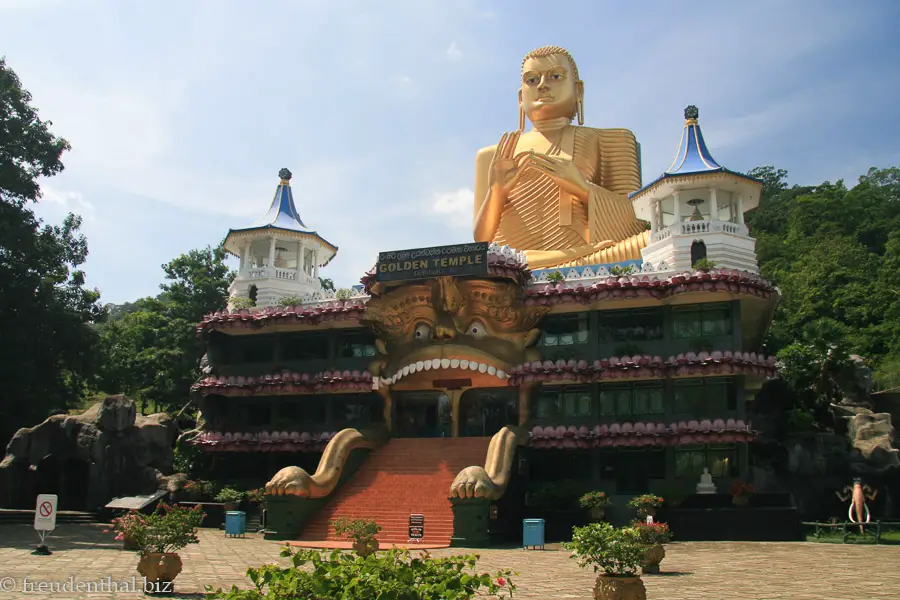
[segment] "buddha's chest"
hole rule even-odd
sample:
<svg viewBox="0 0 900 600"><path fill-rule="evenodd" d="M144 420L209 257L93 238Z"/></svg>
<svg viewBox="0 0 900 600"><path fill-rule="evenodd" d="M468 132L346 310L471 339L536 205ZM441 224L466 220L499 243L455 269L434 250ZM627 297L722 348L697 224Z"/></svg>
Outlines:
<svg viewBox="0 0 900 600"><path fill-rule="evenodd" d="M534 152L540 154L559 157L572 160L574 153L574 132L568 129L555 136L545 136L539 132L533 131L523 134L518 141L516 149L516 154L527 152Z"/></svg>

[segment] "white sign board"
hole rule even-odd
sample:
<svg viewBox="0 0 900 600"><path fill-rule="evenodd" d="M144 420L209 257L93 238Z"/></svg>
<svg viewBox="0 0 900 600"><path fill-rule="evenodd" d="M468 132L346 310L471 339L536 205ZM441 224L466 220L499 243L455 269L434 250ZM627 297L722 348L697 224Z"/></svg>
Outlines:
<svg viewBox="0 0 900 600"><path fill-rule="evenodd" d="M37 498L35 513L34 529L38 531L51 531L55 529L56 524L58 496L54 494L40 494Z"/></svg>

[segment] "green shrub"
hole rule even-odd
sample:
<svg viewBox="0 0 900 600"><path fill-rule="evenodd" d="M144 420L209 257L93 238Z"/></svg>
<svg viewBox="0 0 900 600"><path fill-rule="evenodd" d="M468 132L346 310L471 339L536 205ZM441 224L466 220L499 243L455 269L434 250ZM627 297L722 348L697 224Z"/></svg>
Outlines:
<svg viewBox="0 0 900 600"><path fill-rule="evenodd" d="M637 574L645 557L646 547L642 544L638 532L630 528L617 529L608 523L602 522L574 528L572 542L562 544L566 549L573 552L572 558L575 558L582 567L592 566L595 572L601 571L609 576L633 576Z"/></svg>
<svg viewBox="0 0 900 600"><path fill-rule="evenodd" d="M346 288L339 288L335 293L335 298L339 300L346 300L353 296L354 293L353 290Z"/></svg>
<svg viewBox="0 0 900 600"><path fill-rule="evenodd" d="M232 310L243 310L251 308L256 306L255 301L249 298L245 297L233 297L235 298L230 298L228 302Z"/></svg>
<svg viewBox="0 0 900 600"><path fill-rule="evenodd" d="M561 272L557 270L552 273L548 274L547 278L549 282L554 283L561 283L565 281L565 277Z"/></svg>
<svg viewBox="0 0 900 600"><path fill-rule="evenodd" d="M288 547L281 551L281 557L290 557L292 566L288 567L273 564L248 569L247 574L256 589L242 590L234 586L228 591L205 586L206 593L219 600L290 600L299 599L324 600L332 599L353 600L362 599L407 600L464 600L487 594L500 595L505 592L511 597L516 588L509 577L512 573L506 569L495 574L473 572L478 555L457 556L433 559L425 552L413 559L408 550L392 549L384 553L362 557L337 550L327 552L300 548L295 552Z"/></svg>
<svg viewBox="0 0 900 600"><path fill-rule="evenodd" d="M228 503L233 502L239 502L244 498L244 493L231 487L225 486L215 497L216 502Z"/></svg>
<svg viewBox="0 0 900 600"><path fill-rule="evenodd" d="M718 266L717 262L710 260L706 258L703 258L696 261L692 266L695 271L709 272L709 271L714 269Z"/></svg>
<svg viewBox="0 0 900 600"><path fill-rule="evenodd" d="M587 509L596 508L604 508L612 504L611 499L602 491L592 491L581 496L578 501L580 506Z"/></svg>
<svg viewBox="0 0 900 600"><path fill-rule="evenodd" d="M303 304L303 298L299 296L288 296L280 298L278 305L283 307L298 306Z"/></svg>
<svg viewBox="0 0 900 600"><path fill-rule="evenodd" d="M614 265L610 270L610 274L613 276L618 277L631 275L636 273L635 265L628 265L624 266Z"/></svg>
<svg viewBox="0 0 900 600"><path fill-rule="evenodd" d="M346 517L341 517L333 522L335 533L340 536L350 538L356 542L365 543L375 539L377 535L383 528L375 522L362 519L350 519Z"/></svg>

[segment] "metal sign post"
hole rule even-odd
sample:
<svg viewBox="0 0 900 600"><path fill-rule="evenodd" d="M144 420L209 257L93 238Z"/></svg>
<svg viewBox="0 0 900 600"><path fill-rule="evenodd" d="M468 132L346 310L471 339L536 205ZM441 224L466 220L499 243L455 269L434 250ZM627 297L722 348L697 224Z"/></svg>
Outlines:
<svg viewBox="0 0 900 600"><path fill-rule="evenodd" d="M420 514L411 514L409 520L408 537L409 535L408 543L411 542L421 543L424 537L424 515Z"/></svg>
<svg viewBox="0 0 900 600"><path fill-rule="evenodd" d="M56 528L58 496L54 494L40 494L37 498L35 511L34 528L38 533L41 543L32 553L38 555L48 555L52 554L45 542L47 535Z"/></svg>

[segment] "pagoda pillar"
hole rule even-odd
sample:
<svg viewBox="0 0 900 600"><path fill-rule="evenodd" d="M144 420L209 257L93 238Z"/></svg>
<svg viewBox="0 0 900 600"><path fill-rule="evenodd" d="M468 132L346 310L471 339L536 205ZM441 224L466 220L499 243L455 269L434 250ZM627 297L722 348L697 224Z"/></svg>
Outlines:
<svg viewBox="0 0 900 600"><path fill-rule="evenodd" d="M681 220L680 194L681 193L677 191L673 193L674 206L673 208L675 224L680 226Z"/></svg>
<svg viewBox="0 0 900 600"><path fill-rule="evenodd" d="M652 200L650 206L650 215L651 235L655 234L660 228L659 216L659 212L660 200Z"/></svg>
<svg viewBox="0 0 900 600"><path fill-rule="evenodd" d="M743 203L743 199L741 195L738 195L736 201L736 220L739 225L744 225Z"/></svg>
<svg viewBox="0 0 900 600"><path fill-rule="evenodd" d="M718 211L717 190L714 188L710 188L709 192L710 194L710 220L718 220Z"/></svg>
<svg viewBox="0 0 900 600"><path fill-rule="evenodd" d="M270 239L270 243L268 261L268 268L271 269L269 276L274 278L274 264L276 248L277 239L274 235Z"/></svg>
<svg viewBox="0 0 900 600"><path fill-rule="evenodd" d="M297 242L298 251L297 249L297 255L298 257L296 267L297 276L296 277L297 281L301 281L304 273L304 264L303 264L305 252L305 243L302 239Z"/></svg>
<svg viewBox="0 0 900 600"><path fill-rule="evenodd" d="M253 267L251 251L252 245L251 241L248 240L245 244L243 253L241 257L241 277L247 277L247 271Z"/></svg>

